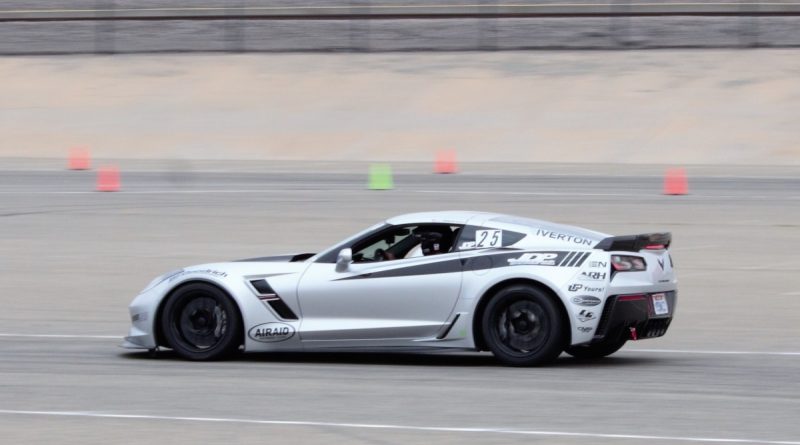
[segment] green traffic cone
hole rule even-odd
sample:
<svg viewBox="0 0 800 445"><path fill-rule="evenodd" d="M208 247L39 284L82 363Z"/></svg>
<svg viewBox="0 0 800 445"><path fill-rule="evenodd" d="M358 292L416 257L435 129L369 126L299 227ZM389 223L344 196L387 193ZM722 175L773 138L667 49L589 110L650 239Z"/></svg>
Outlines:
<svg viewBox="0 0 800 445"><path fill-rule="evenodd" d="M369 190L389 190L393 188L393 178L391 166L388 164L370 164L368 186Z"/></svg>

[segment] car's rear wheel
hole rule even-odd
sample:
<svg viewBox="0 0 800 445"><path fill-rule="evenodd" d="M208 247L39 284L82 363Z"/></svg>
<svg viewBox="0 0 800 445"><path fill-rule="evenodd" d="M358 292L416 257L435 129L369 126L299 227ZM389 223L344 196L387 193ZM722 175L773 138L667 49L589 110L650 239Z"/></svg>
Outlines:
<svg viewBox="0 0 800 445"><path fill-rule="evenodd" d="M627 342L627 338L621 335L618 336L607 338L597 343L586 345L571 346L566 348L565 352L577 358L584 359L598 359L612 354L616 352Z"/></svg>
<svg viewBox="0 0 800 445"><path fill-rule="evenodd" d="M170 296L163 309L160 319L163 334L169 346L181 357L191 360L214 360L226 357L237 351L241 342L242 322L238 309L225 292L213 285L204 283L192 283L179 288Z"/></svg>
<svg viewBox="0 0 800 445"><path fill-rule="evenodd" d="M527 285L512 285L501 290L491 298L483 313L482 328L486 344L498 360L505 364L515 366L530 366L550 363L562 352L564 344L564 325L558 308L552 298L545 292L535 287Z"/></svg>

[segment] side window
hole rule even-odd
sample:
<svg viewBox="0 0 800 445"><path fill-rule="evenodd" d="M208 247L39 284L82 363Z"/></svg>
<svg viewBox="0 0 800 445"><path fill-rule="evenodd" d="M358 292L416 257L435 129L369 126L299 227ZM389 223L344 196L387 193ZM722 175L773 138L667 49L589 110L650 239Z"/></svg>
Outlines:
<svg viewBox="0 0 800 445"><path fill-rule="evenodd" d="M392 227L357 243L353 244L353 261L357 263L384 261L411 258L451 252L454 248L454 241L457 236L459 227L445 224L423 224Z"/></svg>
<svg viewBox="0 0 800 445"><path fill-rule="evenodd" d="M508 247L518 242L527 235L522 233L490 227L466 226L462 230L456 246L459 251L478 249Z"/></svg>

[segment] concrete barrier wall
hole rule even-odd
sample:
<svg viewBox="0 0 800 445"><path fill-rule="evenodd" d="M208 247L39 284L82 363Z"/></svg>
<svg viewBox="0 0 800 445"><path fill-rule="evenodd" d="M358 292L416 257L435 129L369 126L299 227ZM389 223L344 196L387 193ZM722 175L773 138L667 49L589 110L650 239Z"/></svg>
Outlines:
<svg viewBox="0 0 800 445"><path fill-rule="evenodd" d="M63 158L70 146L87 145L97 157L144 159L307 160L342 161L386 160L416 162L429 161L437 149L455 149L466 162L678 163L683 164L800 164L800 50L666 50L662 51L357 54L308 55L147 55L127 56L17 57L0 59L0 157Z"/></svg>

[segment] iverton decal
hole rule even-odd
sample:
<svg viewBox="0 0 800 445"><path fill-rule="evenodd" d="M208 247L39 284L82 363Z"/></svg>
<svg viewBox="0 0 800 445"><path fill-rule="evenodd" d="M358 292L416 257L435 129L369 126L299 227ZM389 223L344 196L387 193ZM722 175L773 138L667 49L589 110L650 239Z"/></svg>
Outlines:
<svg viewBox="0 0 800 445"><path fill-rule="evenodd" d="M577 244L585 245L589 246L592 245L592 240L587 239L576 235L566 234L559 233L551 231L541 229L537 229L536 235L543 237L570 242Z"/></svg>
<svg viewBox="0 0 800 445"><path fill-rule="evenodd" d="M285 323L273 322L255 326L249 330L248 335L253 340L266 343L271 342L278 342L287 340L293 336L295 332L294 327Z"/></svg>

